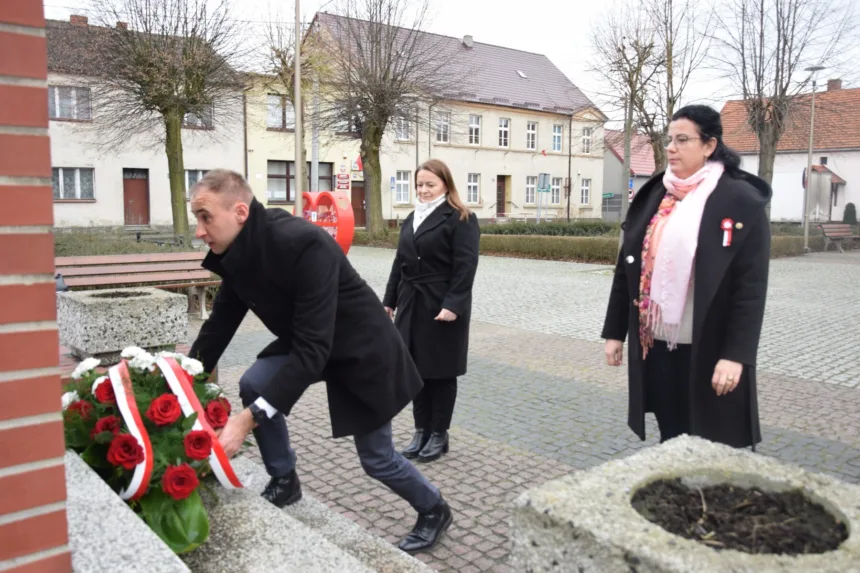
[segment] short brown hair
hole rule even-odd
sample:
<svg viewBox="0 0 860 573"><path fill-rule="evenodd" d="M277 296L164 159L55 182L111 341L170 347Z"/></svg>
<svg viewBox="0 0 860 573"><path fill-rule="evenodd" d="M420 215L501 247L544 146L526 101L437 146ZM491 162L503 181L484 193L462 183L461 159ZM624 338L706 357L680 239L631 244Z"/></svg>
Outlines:
<svg viewBox="0 0 860 573"><path fill-rule="evenodd" d="M445 185L448 191L447 198L448 203L456 210L460 212L460 219L464 221L469 218L471 212L462 201L456 188L452 174L448 166L442 161L438 159L430 159L419 166L415 173L415 183L417 188L417 180L418 172L425 170L435 175L441 179Z"/></svg>
<svg viewBox="0 0 860 573"><path fill-rule="evenodd" d="M191 196L200 189L204 188L220 196L237 200L250 205L254 197L253 192L244 177L240 173L225 169L214 169L209 171L190 188L189 196Z"/></svg>

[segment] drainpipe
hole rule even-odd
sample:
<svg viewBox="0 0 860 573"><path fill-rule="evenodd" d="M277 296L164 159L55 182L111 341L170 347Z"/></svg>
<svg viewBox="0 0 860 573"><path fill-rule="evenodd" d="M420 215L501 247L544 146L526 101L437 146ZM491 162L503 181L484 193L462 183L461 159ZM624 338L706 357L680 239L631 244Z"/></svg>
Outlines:
<svg viewBox="0 0 860 573"><path fill-rule="evenodd" d="M432 150L431 148L433 136L432 135L433 124L432 117L432 108L436 105L435 101L428 106L428 161L432 156ZM417 144L417 125L416 127L416 146Z"/></svg>
<svg viewBox="0 0 860 573"><path fill-rule="evenodd" d="M419 115L420 111L420 105L416 103L415 110L415 144L416 152L415 157L416 165L415 163L416 173L420 164L419 157L419 149L418 128L420 119Z"/></svg>
<svg viewBox="0 0 860 573"><path fill-rule="evenodd" d="M247 118L247 88L245 88L242 93L243 107L243 132L244 150L243 154L244 162L244 174L247 182L249 179L248 152L248 141Z"/></svg>
<svg viewBox="0 0 860 573"><path fill-rule="evenodd" d="M569 134L568 157L568 185L567 208L567 222L570 222L570 211L572 190L573 186L572 173L572 120L573 116L572 113L569 117Z"/></svg>

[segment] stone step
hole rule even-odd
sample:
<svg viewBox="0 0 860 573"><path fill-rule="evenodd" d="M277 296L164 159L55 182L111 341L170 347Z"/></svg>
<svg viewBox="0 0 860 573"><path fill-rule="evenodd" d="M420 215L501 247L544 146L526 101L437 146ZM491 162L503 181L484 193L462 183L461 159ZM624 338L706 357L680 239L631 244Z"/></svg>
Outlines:
<svg viewBox="0 0 860 573"><path fill-rule="evenodd" d="M285 508L282 512L307 526L324 537L339 549L357 559L377 573L433 573L434 570L419 560L403 552L386 540L374 535L359 525L311 497L305 492L301 501ZM263 467L245 458L233 459L233 467L247 487L257 494L263 489L269 478Z"/></svg>

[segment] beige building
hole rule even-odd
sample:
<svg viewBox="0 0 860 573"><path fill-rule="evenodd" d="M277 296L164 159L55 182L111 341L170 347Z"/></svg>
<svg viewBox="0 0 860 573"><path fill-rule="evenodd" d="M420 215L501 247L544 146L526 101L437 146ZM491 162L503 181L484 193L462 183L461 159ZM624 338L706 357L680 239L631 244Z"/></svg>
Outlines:
<svg viewBox="0 0 860 573"><path fill-rule="evenodd" d="M570 218L600 218L603 181L603 124L607 118L545 56L475 42L469 37L462 39L448 38L453 58L462 58L465 65L479 61L482 77L476 77L472 88L479 91L417 109L418 121L413 118L395 118L386 130L381 153L383 217L401 221L413 209L415 167L429 158L440 158L451 167L461 196L483 221L499 216L535 219L540 204L541 214L565 218L568 207L567 186L571 187ZM258 199L268 205L291 209L295 198L294 119L292 108L280 94L285 90L269 77L255 76L246 95L248 177ZM315 179L308 168L304 189L340 190L351 196L357 227L364 224L365 189L359 156L359 141L352 134L318 133L319 172ZM312 153L312 127L306 127L305 144L309 165ZM546 193L539 192L540 174L546 174ZM337 18L327 14L316 15L321 20Z"/></svg>

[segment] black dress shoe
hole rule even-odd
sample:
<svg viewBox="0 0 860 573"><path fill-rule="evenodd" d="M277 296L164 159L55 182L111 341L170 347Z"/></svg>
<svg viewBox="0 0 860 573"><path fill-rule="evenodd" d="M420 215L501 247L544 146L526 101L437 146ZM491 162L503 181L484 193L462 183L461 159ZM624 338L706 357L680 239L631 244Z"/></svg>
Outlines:
<svg viewBox="0 0 860 573"><path fill-rule="evenodd" d="M302 498L302 492L299 479L295 470L281 477L272 477L261 495L265 499L274 505L280 508L290 505L298 501Z"/></svg>
<svg viewBox="0 0 860 573"><path fill-rule="evenodd" d="M416 458L427 443L430 438L430 432L423 429L416 429L411 442L401 453L405 458L410 459Z"/></svg>
<svg viewBox="0 0 860 573"><path fill-rule="evenodd" d="M417 457L417 461L422 463L436 460L449 451L449 440L447 431L445 432L433 432L425 446L421 450Z"/></svg>
<svg viewBox="0 0 860 573"><path fill-rule="evenodd" d="M451 524L453 520L450 508L443 498L429 513L419 514L415 527L397 546L403 551L411 553L432 549L437 543L445 531Z"/></svg>

